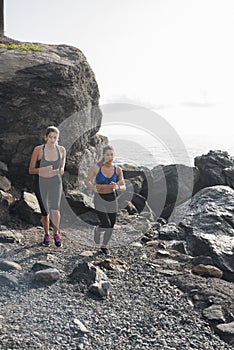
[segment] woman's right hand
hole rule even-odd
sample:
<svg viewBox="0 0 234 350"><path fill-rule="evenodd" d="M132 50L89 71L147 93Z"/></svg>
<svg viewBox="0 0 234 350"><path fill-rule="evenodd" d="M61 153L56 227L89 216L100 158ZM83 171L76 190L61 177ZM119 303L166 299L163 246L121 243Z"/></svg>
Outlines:
<svg viewBox="0 0 234 350"><path fill-rule="evenodd" d="M52 177L56 175L54 172L56 171L53 170L53 166L52 165L48 165L50 166L42 167L39 169L39 176L43 177L48 178Z"/></svg>

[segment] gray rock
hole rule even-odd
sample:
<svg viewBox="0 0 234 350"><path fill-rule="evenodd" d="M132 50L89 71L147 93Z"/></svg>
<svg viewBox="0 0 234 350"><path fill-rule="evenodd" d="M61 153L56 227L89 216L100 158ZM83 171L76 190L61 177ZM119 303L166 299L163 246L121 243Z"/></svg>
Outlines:
<svg viewBox="0 0 234 350"><path fill-rule="evenodd" d="M215 266L219 267L223 272L223 277L228 280L233 281L234 279L234 261L233 259L234 243L234 190L227 186L215 186L203 189L194 196L189 206L189 209L180 225L185 231L188 248L190 254L195 256L200 255L207 255L211 257Z"/></svg>
<svg viewBox="0 0 234 350"><path fill-rule="evenodd" d="M3 243L20 243L23 237L23 235L17 232L15 233L12 231L6 230L8 231L0 231L0 242Z"/></svg>
<svg viewBox="0 0 234 350"><path fill-rule="evenodd" d="M174 207L182 203L191 198L193 191L194 184L198 183L199 173L196 168L189 167L181 164L175 165L168 165L164 166L160 165L157 166L151 170L152 182L149 186L149 192L147 200L150 206L159 218L159 216L168 219L173 211Z"/></svg>
<svg viewBox="0 0 234 350"><path fill-rule="evenodd" d="M4 271L17 270L19 271L23 269L22 268L19 264L15 262L2 259L0 261L0 270Z"/></svg>
<svg viewBox="0 0 234 350"><path fill-rule="evenodd" d="M9 179L4 176L1 176L0 174L0 189L6 192L10 190L11 186L11 183Z"/></svg>
<svg viewBox="0 0 234 350"><path fill-rule="evenodd" d="M15 276L11 275L8 273L4 272L0 272L0 286L16 287L18 284L18 280Z"/></svg>
<svg viewBox="0 0 234 350"><path fill-rule="evenodd" d="M223 339L228 342L232 345L234 345L234 321L233 321L229 323L224 323L217 325L216 330L216 331L220 336Z"/></svg>
<svg viewBox="0 0 234 350"><path fill-rule="evenodd" d="M56 282L59 279L60 275L59 271L57 269L53 268L47 268L49 269L45 269L38 271L36 271L33 277L33 280L37 282L41 282L50 283Z"/></svg>
<svg viewBox="0 0 234 350"><path fill-rule="evenodd" d="M169 224L162 226L159 231L159 238L163 240L181 240L185 239L185 236L183 230L182 230L174 223L169 223Z"/></svg>
<svg viewBox="0 0 234 350"><path fill-rule="evenodd" d="M39 261L37 262L33 265L31 270L35 272L47 269L54 269L54 264L47 261Z"/></svg>
<svg viewBox="0 0 234 350"><path fill-rule="evenodd" d="M7 173L8 172L8 168L7 164L3 163L5 162L0 161L0 173L3 172L3 173Z"/></svg>
<svg viewBox="0 0 234 350"><path fill-rule="evenodd" d="M79 319L75 318L74 321L73 321L77 328L79 330L83 333L88 333L90 332L87 328Z"/></svg>
<svg viewBox="0 0 234 350"><path fill-rule="evenodd" d="M200 175L198 187L201 188L208 187L216 185L229 185L232 181L230 182L229 176L225 170L227 168L234 168L234 159L225 152L217 150L218 151L211 151L207 154L195 158L195 166L198 168ZM232 179L233 179L233 169L231 175Z"/></svg>
<svg viewBox="0 0 234 350"><path fill-rule="evenodd" d="M108 295L110 287L110 283L107 281L99 281L94 283L89 286L89 291L94 294L100 297L104 297Z"/></svg>
<svg viewBox="0 0 234 350"><path fill-rule="evenodd" d="M68 160L82 159L85 149L89 150L90 158L98 158L95 148L97 140L90 141L100 127L102 115L98 106L99 96L98 86L94 74L82 52L77 48L66 45L50 45L38 44L42 47L41 51L1 50L0 61L0 87L1 91L0 100L1 109L0 114L0 160L8 165L12 183L15 187L33 189L33 177L28 174L28 165L33 147L41 144L47 125L59 125L61 133L60 142L68 149ZM87 172L86 161L82 163L81 172ZM73 181L77 183L77 176Z"/></svg>
<svg viewBox="0 0 234 350"><path fill-rule="evenodd" d="M12 212L17 214L21 219L31 224L36 225L40 225L41 214L39 205L36 196L32 193L28 193L30 192L23 191L20 200L14 203L14 205L12 208Z"/></svg>
<svg viewBox="0 0 234 350"><path fill-rule="evenodd" d="M220 278L223 276L223 272L218 268L214 266L208 265L199 264L194 266L193 265L192 272L201 276L208 277L213 277Z"/></svg>
<svg viewBox="0 0 234 350"><path fill-rule="evenodd" d="M108 279L104 272L98 267L93 265L92 263L82 262L77 265L69 276L69 280L74 283L82 281L86 282L88 286L92 284L93 283L101 281L107 281Z"/></svg>
<svg viewBox="0 0 234 350"><path fill-rule="evenodd" d="M216 321L223 322L221 321L225 322L225 318L223 313L222 308L220 305L215 305L215 304L203 310L203 313L204 317L205 317L211 321Z"/></svg>

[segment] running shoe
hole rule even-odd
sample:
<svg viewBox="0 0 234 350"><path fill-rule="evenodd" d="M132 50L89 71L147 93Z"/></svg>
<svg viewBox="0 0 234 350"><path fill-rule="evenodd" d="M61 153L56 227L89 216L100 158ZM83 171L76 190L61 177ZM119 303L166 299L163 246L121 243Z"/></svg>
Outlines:
<svg viewBox="0 0 234 350"><path fill-rule="evenodd" d="M54 240L56 248L57 247L61 247L62 245L60 236L58 233L54 235Z"/></svg>
<svg viewBox="0 0 234 350"><path fill-rule="evenodd" d="M42 245L48 247L50 244L50 235L49 234L45 234L44 239Z"/></svg>
<svg viewBox="0 0 234 350"><path fill-rule="evenodd" d="M101 251L104 255L108 255L109 254L109 250L105 247L101 247L101 249L100 247Z"/></svg>

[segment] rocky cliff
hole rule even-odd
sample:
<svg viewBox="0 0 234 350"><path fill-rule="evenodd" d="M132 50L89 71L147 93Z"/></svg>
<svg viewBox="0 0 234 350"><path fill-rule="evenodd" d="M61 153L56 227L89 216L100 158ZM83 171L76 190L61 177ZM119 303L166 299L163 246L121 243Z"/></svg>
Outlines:
<svg viewBox="0 0 234 350"><path fill-rule="evenodd" d="M45 130L48 125L57 125L61 131L60 143L66 146L68 150L68 166L67 171L69 172L70 158L74 161L82 156L85 150L93 150L94 146L103 140L95 136L100 127L101 121L101 113L98 106L99 96L98 86L94 74L82 52L77 48L65 45L52 45L36 44L37 50L25 50L0 48L0 102L1 106L0 115L0 160L8 166L10 179L14 186L31 189L32 177L28 176L27 170L32 150L34 146L42 142ZM12 40L5 38L5 43L12 42ZM93 158L93 154L87 153Z"/></svg>

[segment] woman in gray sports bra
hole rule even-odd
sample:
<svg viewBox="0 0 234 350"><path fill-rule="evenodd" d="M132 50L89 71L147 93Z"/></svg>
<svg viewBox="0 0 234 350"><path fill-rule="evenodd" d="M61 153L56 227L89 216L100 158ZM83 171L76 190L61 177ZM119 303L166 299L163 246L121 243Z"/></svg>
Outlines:
<svg viewBox="0 0 234 350"><path fill-rule="evenodd" d="M33 151L29 167L29 173L35 175L35 192L41 211L43 228L45 234L43 244L45 246L49 246L50 242L49 226L50 220L50 212L52 217L53 229L55 246L60 247L61 245L61 239L59 231L60 219L60 205L62 193L62 181L61 177L64 173L65 162L66 158L66 152L64 147L58 145L59 129L53 126L48 126L45 137L46 143L35 147Z"/></svg>

